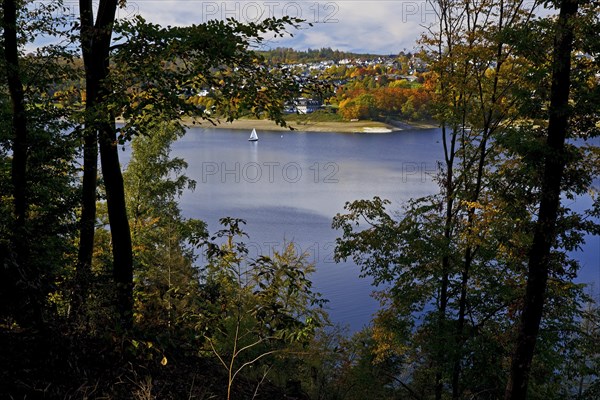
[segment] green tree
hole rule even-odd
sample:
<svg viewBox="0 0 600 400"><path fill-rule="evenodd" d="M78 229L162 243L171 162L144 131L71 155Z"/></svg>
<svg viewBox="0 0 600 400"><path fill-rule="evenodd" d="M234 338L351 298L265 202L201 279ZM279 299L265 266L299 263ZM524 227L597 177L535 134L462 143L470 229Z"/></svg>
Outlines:
<svg viewBox="0 0 600 400"><path fill-rule="evenodd" d="M53 95L57 87L65 87L65 77L77 78L77 72L71 63L73 55L67 47L54 44L39 47L26 56L22 54L23 47L33 41L38 34L58 35L65 21L56 15L58 4L45 4L28 10L29 3L6 1L2 10L2 67L2 90L0 141L3 167L0 186L3 214L2 222L3 241L0 261L5 266L0 273L2 282L1 299L3 314L17 321L21 326L44 325L57 316L55 306L48 299L59 300L63 306L69 296L64 277L69 275L69 263L72 256L72 242L76 184L75 162L76 136L72 134L72 113L58 105Z"/></svg>
<svg viewBox="0 0 600 400"><path fill-rule="evenodd" d="M587 303L578 327L569 334L566 347L571 354L565 360L564 370L566 374L567 386L561 390L564 397L570 396L579 399L592 399L596 397L600 394L600 382L596 374L599 369L600 357L600 309L597 302L592 300Z"/></svg>
<svg viewBox="0 0 600 400"><path fill-rule="evenodd" d="M194 189L196 183L183 175L187 164L183 159L170 157L171 144L185 133L183 129L175 124L159 123L143 135L135 137L131 143L132 157L124 174L124 183L127 203L130 215L134 260L134 305L136 324L146 332L154 331L159 335L170 334L175 337L181 337L186 330L190 332L193 327L193 316L199 312L199 275L194 263L197 258L193 246L206 236L205 224L201 221L182 217L177 201L186 189ZM182 335L173 335L179 331Z"/></svg>
<svg viewBox="0 0 600 400"><path fill-rule="evenodd" d="M19 53L19 44L17 32L18 16L19 9L16 1L10 0L3 1L2 22L4 67L6 68L6 79L11 103L12 119L11 123L12 143L12 156L11 169L14 224L11 246L14 250L14 276L23 275L25 282L31 279L36 279L35 272L31 270L25 229L29 205L27 194L27 154L29 130L25 108L26 104L20 66ZM28 301L30 308L33 312L29 317L34 324L40 324L42 320L40 299L29 290L25 290L29 293L24 296Z"/></svg>
<svg viewBox="0 0 600 400"><path fill-rule="evenodd" d="M231 399L235 380L241 372L250 367L257 368L265 358L283 357L293 349L292 345L311 342L317 328L323 325L326 317L322 309L324 301L312 288L308 275L314 271L314 265L307 262L306 255L296 253L293 244L288 244L281 253L276 252L271 256L260 256L255 260L249 260L247 246L238 240L246 235L240 228L244 220L222 218L224 229L215 233L211 239L204 242L208 264L205 271L203 292L207 294L207 309L203 312L208 316L199 327L207 341L206 351L214 354L228 373L227 399Z"/></svg>
<svg viewBox="0 0 600 400"><path fill-rule="evenodd" d="M578 0L564 0L559 3L560 12L557 22L552 62L551 66L552 70L548 126L544 152L543 169L540 178L541 182L539 208L533 236L529 251L527 281L518 333L505 395L505 399L527 399L528 383L533 358L546 302L548 280L553 263L551 253L559 234L558 227L560 216L561 188L568 163L568 150L565 145L568 134L570 113L569 104L571 77L571 56L574 46L574 34L579 5Z"/></svg>
<svg viewBox="0 0 600 400"><path fill-rule="evenodd" d="M520 72L526 60L515 57L514 49L506 43L507 35L517 24L526 23L537 6L508 1L458 4L451 2L441 1L436 4L439 8L439 23L431 27L423 42L429 51L425 58L429 61L437 83L433 114L441 123L444 152L443 172L440 181L444 198L444 236L448 250L442 252L440 291L439 330L445 325L453 281L457 277L458 291L456 333L452 340L457 352L449 356L453 359L451 383L453 399L461 396L460 378L462 361L461 348L465 342L464 334L467 308L469 282L475 273L474 269L480 269L492 260L480 247L488 240L487 229L477 229L492 197L486 195L492 180L488 170L500 150L490 141L514 121L515 115L515 97L511 95L518 86ZM438 370L436 398L442 397L442 372ZM440 362L449 357L441 350L449 344L442 338L439 344ZM454 251L463 252L462 256L453 253Z"/></svg>
<svg viewBox="0 0 600 400"><path fill-rule="evenodd" d="M416 115L416 113L415 108L413 103L414 97L413 98L412 96L408 98L404 104L401 109L402 113L406 118L411 119L415 119Z"/></svg>
<svg viewBox="0 0 600 400"><path fill-rule="evenodd" d="M343 232L335 252L338 259L353 258L365 275L388 287L379 294L383 308L375 323L376 350L389 357L402 357L412 391L441 400L448 388L456 399L484 393L496 398L501 397L511 351L510 343L524 285L528 250L534 237L536 205L541 196L539 131L528 131L532 93L548 82L544 46L540 46L540 59L524 52L515 32L548 24L532 24L530 13L519 2L477 3L439 2L440 24L431 28L423 43L429 48L429 62L436 88L433 115L441 122L444 157L438 178L440 194L410 201L398 215L386 211L388 202L377 198L346 204L347 213L335 216L333 226ZM582 289L570 281L578 265L565 254L581 243L583 232L595 232L594 224L566 208L560 208L557 250L553 252L553 277L556 281L547 294L551 300L544 316L544 339L537 368L536 396L547 399L553 392L553 383L542 378L561 368L562 360L552 355L561 352L564 333L573 327L579 312L577 303L582 297ZM589 185L592 168L581 168L586 159L585 152L569 148L574 161L562 193L568 197L583 193ZM588 71L585 98L589 101L594 86ZM561 327L560 335L552 330Z"/></svg>
<svg viewBox="0 0 600 400"><path fill-rule="evenodd" d="M133 259L130 233L117 147L118 143L129 139L157 118L176 119L183 114L193 115L198 109L179 92L189 88L195 90L205 87L215 87L220 110L228 120L235 119L248 109L255 115L270 117L283 125L283 108L286 100L297 96L300 84L289 74L273 74L261 63L262 58L251 50L251 46L262 41L264 33L271 32L275 35L283 35L286 28L298 24L298 20L285 17L281 19L270 18L258 23L245 25L232 20L227 22L213 21L189 27L163 27L147 23L140 17L116 25L115 14L119 3L115 0L102 0L95 19L91 0L81 4L80 36L86 75L86 95L84 173L80 246L78 267L81 282L88 272L92 256L95 213L96 171L97 167L96 142L99 146L113 249L113 273L117 294L116 303L121 325L126 328L132 325L133 295ZM114 121L119 114L126 118L126 125L117 131ZM118 45L111 47L114 29L119 33ZM77 297L85 300L85 285L81 284L82 292ZM205 112L200 118L209 118Z"/></svg>

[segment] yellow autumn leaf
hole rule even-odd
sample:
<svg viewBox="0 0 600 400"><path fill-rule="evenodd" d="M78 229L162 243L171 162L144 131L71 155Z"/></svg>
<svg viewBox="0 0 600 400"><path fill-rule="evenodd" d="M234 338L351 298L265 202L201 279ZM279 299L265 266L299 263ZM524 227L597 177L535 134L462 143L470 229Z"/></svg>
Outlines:
<svg viewBox="0 0 600 400"><path fill-rule="evenodd" d="M161 361L161 365L165 366L167 363L168 362L166 357L164 355Z"/></svg>

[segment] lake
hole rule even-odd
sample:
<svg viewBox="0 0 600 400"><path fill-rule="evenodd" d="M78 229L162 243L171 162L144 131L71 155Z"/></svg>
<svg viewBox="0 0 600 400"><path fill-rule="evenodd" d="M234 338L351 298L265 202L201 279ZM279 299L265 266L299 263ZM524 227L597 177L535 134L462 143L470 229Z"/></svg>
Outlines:
<svg viewBox="0 0 600 400"><path fill-rule="evenodd" d="M430 176L435 173L438 158L443 156L439 129L412 130L390 133L351 134L343 133L259 132L259 142L248 142L249 132L223 129L190 128L187 134L173 145L173 155L184 158L189 164L186 174L197 182L196 190L183 196L181 203L184 216L206 220L210 233L220 229L218 219L224 216L245 218L251 255L272 254L272 250L281 250L285 242L294 242L298 250L309 253L309 260L316 264L317 270L312 277L315 287L329 301L327 308L333 322L345 325L354 333L368 323L379 304L369 296L373 290L370 279L359 279L359 268L351 262L336 264L332 258L337 232L331 229L332 216L343 211L344 202L378 196L392 201L391 209L399 209L406 200L435 192L438 188ZM576 255L584 265L578 281L600 284L600 238L590 237L585 247ZM578 205L587 205L590 199L579 199Z"/></svg>

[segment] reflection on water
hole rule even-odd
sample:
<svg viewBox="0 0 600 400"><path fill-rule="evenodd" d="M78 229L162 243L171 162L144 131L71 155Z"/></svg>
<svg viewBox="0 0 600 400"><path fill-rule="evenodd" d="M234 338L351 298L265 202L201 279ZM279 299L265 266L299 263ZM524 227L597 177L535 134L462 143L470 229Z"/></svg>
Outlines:
<svg viewBox="0 0 600 400"><path fill-rule="evenodd" d="M373 290L368 279L358 279L359 269L351 262L337 264L333 262L333 251L337 233L331 229L332 216L342 211L345 202L377 195L394 201L399 208L401 201L430 193L437 188L429 175L435 171L435 145L438 135L436 130L380 134L293 133L259 132L260 141L253 143L247 142L247 133L226 130L192 129L174 147L174 154L185 158L189 164L187 174L198 182L196 191L185 195L181 203L185 215L206 220L211 231L218 229L217 219L224 216L240 217L246 219L251 251L269 254L275 249L281 249L284 242L294 242L299 250L306 251L317 266L317 272L313 277L316 288L330 301L328 306L333 321L349 324L353 331L368 323L378 304L369 296Z"/></svg>
<svg viewBox="0 0 600 400"><path fill-rule="evenodd" d="M191 128L187 134L173 146L174 155L185 158L189 164L187 175L198 182L195 192L186 194L181 204L185 216L206 220L211 232L219 229L218 219L225 216L245 218L251 253L268 254L283 247L284 242L294 242L299 250L306 251L317 266L317 272L313 277L316 288L330 301L328 308L333 321L349 325L353 332L369 322L378 305L370 296L372 289L370 279L359 279L358 267L350 262L337 264L333 263L333 249L337 233L331 229L332 216L343 211L344 202L378 196L392 200L392 208L398 209L408 199L432 193L438 189L431 177L436 168L437 158L442 154L438 129L379 134L300 133L259 132L259 142L247 142L249 132L195 128ZM600 282L600 254L597 236L578 255L584 265L580 280Z"/></svg>

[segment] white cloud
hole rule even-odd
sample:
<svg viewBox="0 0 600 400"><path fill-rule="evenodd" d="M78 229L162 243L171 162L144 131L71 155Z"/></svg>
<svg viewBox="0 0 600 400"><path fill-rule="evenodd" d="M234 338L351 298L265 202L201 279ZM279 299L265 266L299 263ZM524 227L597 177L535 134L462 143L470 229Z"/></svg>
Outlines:
<svg viewBox="0 0 600 400"><path fill-rule="evenodd" d="M423 28L419 25L433 22L434 15L428 1L379 1L357 0L321 1L307 0L266 0L216 1L194 0L164 1L154 0L138 0L129 2L127 12L134 10L149 21L163 25L183 25L206 22L211 19L222 19L230 17L247 22L255 21L264 16L297 16L313 24L313 27L294 32L294 37L268 43L273 47L283 46L301 49L328 47L347 51L384 53L396 53L404 49L412 50Z"/></svg>

